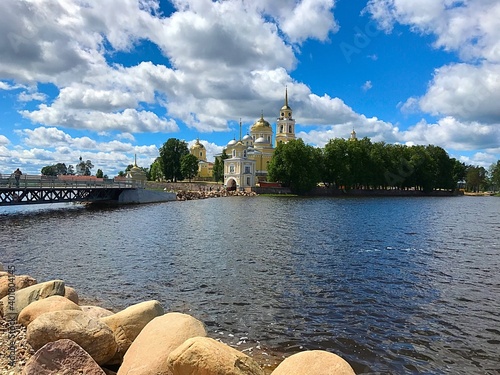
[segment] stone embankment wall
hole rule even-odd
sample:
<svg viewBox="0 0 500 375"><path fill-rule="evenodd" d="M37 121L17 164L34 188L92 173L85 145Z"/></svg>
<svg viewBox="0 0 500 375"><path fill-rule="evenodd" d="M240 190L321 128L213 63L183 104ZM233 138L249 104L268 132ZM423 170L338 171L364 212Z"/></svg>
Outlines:
<svg viewBox="0 0 500 375"><path fill-rule="evenodd" d="M0 374L45 375L67 374L110 375L145 375L158 374L181 375L193 374L216 375L226 374L251 375L286 375L290 374L311 375L335 374L340 375L355 375L352 366L338 355L323 350L303 351L295 354L272 366L267 368L246 353L208 336L205 325L193 316L178 312L166 312L159 301L149 300L135 304L115 313L98 306L82 304L76 290L66 285L63 280L53 280L39 283L31 277L14 275L13 271L5 272L0 263L0 324L7 329L0 332Z"/></svg>
<svg viewBox="0 0 500 375"><path fill-rule="evenodd" d="M190 200L202 199L223 197L236 196L256 196L257 194L251 191L231 191L221 190L219 191L215 190L210 191L181 191L177 192L177 200L181 201Z"/></svg>
<svg viewBox="0 0 500 375"><path fill-rule="evenodd" d="M118 203L123 204L151 203L174 201L176 200L176 194L171 192L166 192L149 190L141 189L137 189L133 190L126 190L121 193L118 199Z"/></svg>

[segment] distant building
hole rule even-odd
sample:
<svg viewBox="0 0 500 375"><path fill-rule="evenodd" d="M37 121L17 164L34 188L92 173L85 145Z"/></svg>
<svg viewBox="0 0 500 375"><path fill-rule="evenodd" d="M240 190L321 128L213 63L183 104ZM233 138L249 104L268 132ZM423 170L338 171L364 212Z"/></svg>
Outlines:
<svg viewBox="0 0 500 375"><path fill-rule="evenodd" d="M352 141L357 141L357 136L355 130L353 129L350 136L349 140Z"/></svg>
<svg viewBox="0 0 500 375"><path fill-rule="evenodd" d="M134 162L133 166L127 173L125 177L127 181L128 180L137 181L144 185L147 180L147 176L145 172L140 168L137 165L136 154L134 157Z"/></svg>
<svg viewBox="0 0 500 375"><path fill-rule="evenodd" d="M198 138L194 145L190 149L190 153L198 158L199 164L197 177L203 179L210 179L213 175L213 162L207 162L206 157L206 149L203 144L200 143Z"/></svg>
<svg viewBox="0 0 500 375"><path fill-rule="evenodd" d="M229 158L224 161L224 183L228 189L244 188L256 186L257 183L267 180L268 169L268 165L272 158L274 152L273 141L274 132L269 122L264 119L263 114L251 127L249 135L241 136L241 122L240 125L240 138L238 141L234 139L229 142L226 147L226 152ZM285 94L285 102L280 111L280 114L277 120L277 131L274 146L279 144L288 142L295 139L295 121L292 116L292 110L288 104L287 88Z"/></svg>

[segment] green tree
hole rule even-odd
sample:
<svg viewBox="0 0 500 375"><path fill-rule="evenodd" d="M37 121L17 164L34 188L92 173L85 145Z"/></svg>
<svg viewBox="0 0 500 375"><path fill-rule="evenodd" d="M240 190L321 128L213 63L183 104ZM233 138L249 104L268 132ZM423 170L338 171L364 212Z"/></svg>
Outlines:
<svg viewBox="0 0 500 375"><path fill-rule="evenodd" d="M184 178L188 178L189 182L191 182L191 179L195 177L197 175L199 167L199 162L196 156L193 155L189 153L181 157L181 172L184 177Z"/></svg>
<svg viewBox="0 0 500 375"><path fill-rule="evenodd" d="M189 154L189 151L186 142L180 140L175 138L169 138L163 145L160 149L160 153L161 163L163 170L164 177L168 180L175 182L183 179L181 168L181 158L185 155Z"/></svg>
<svg viewBox="0 0 500 375"><path fill-rule="evenodd" d="M53 165L49 165L51 166L44 166L41 170L41 174L45 176L57 176L57 173Z"/></svg>
<svg viewBox="0 0 500 375"><path fill-rule="evenodd" d="M466 190L474 192L478 192L484 189L487 181L487 172L484 167L474 166L467 166L466 177Z"/></svg>
<svg viewBox="0 0 500 375"><path fill-rule="evenodd" d="M104 176L103 171L100 169L98 169L96 173L96 177L99 178L103 178Z"/></svg>
<svg viewBox="0 0 500 375"><path fill-rule="evenodd" d="M268 174L270 180L281 182L283 186L291 187L292 192L298 194L305 194L314 188L320 180L320 173L317 162L317 152L311 145L305 145L302 139L296 139L285 143L279 144L275 150L271 162L269 163Z"/></svg>
<svg viewBox="0 0 500 375"><path fill-rule="evenodd" d="M496 191L500 188L500 160L499 160L495 163L497 164L492 164L490 167L489 174L490 172L490 178L493 190Z"/></svg>
<svg viewBox="0 0 500 375"><path fill-rule="evenodd" d="M226 154L226 149L223 149L222 153L220 156L216 157L215 158L213 169L213 177L215 182L223 181L224 179L224 160L230 157Z"/></svg>
<svg viewBox="0 0 500 375"><path fill-rule="evenodd" d="M88 160L84 162L81 156L79 159L79 163L77 164L76 169L78 175L90 176L91 174L91 169L95 167L94 166L90 160Z"/></svg>
<svg viewBox="0 0 500 375"><path fill-rule="evenodd" d="M324 149L323 170L323 180L333 184L337 188L347 188L350 173L349 168L347 146L347 140L340 138L331 139L326 145Z"/></svg>
<svg viewBox="0 0 500 375"><path fill-rule="evenodd" d="M149 175L150 180L155 181L159 181L163 179L164 178L162 165L161 164L161 158L159 157L155 159L155 161L151 165L149 171L150 169L150 177Z"/></svg>
<svg viewBox="0 0 500 375"><path fill-rule="evenodd" d="M56 163L58 164L43 167L41 171L41 174L47 176L51 176L64 175L68 174L68 169L64 163Z"/></svg>
<svg viewBox="0 0 500 375"><path fill-rule="evenodd" d="M454 164L453 165L453 169L452 173L453 175L453 179L455 183L456 187L459 181L464 181L466 177L467 167L464 163L459 161L455 159L453 159Z"/></svg>

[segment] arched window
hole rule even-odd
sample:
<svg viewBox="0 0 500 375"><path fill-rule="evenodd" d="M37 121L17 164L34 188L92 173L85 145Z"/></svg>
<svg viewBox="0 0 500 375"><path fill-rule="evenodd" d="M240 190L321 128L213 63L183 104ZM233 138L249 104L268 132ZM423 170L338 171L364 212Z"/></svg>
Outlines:
<svg viewBox="0 0 500 375"><path fill-rule="evenodd" d="M236 152L233 148L232 152L232 156L235 157L236 156Z"/></svg>
<svg viewBox="0 0 500 375"><path fill-rule="evenodd" d="M245 149L243 152L243 157L247 158L245 157L247 157L247 152Z"/></svg>
<svg viewBox="0 0 500 375"><path fill-rule="evenodd" d="M289 133L292 133L292 127L290 124L289 129Z"/></svg>

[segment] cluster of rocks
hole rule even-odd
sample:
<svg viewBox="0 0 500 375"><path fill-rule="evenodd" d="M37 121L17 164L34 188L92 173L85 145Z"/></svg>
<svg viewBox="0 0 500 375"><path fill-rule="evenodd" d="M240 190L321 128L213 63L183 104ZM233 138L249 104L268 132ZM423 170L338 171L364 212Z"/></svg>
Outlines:
<svg viewBox="0 0 500 375"><path fill-rule="evenodd" d="M161 304L155 300L142 302L115 313L97 306L80 306L77 293L60 279L39 283L28 276L13 276L0 270L1 312L5 322L26 327L26 341L32 349L31 357L23 362L19 372L5 372L9 374L38 375L75 374L100 375L265 375L264 370L253 358L219 341L208 337L204 324L192 316L176 312L165 312ZM348 363L337 355L324 351L306 351L288 357L272 371L272 375L325 375L329 374L350 375L355 374ZM10 353L0 353L2 357L8 357Z"/></svg>
<svg viewBox="0 0 500 375"><path fill-rule="evenodd" d="M250 191L251 192L234 190L235 191L228 191L224 189L217 191L218 190L206 191L177 191L177 200L181 201L212 198L234 196L257 196L257 193Z"/></svg>

